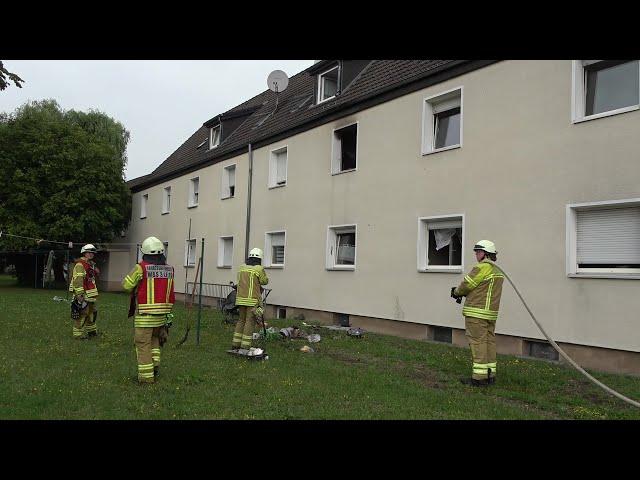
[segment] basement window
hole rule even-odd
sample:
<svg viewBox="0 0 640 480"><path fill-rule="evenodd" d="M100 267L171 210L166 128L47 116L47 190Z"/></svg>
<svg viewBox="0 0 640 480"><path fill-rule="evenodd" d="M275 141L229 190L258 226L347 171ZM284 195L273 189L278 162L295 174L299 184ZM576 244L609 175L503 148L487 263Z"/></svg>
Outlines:
<svg viewBox="0 0 640 480"><path fill-rule="evenodd" d="M446 343L452 344L452 328L447 327L435 326L429 326L429 339L434 341Z"/></svg>
<svg viewBox="0 0 640 480"><path fill-rule="evenodd" d="M338 86L338 81L339 67L336 66L318 75L318 91L317 98L319 103L323 102L332 98L337 94Z"/></svg>
<svg viewBox="0 0 640 480"><path fill-rule="evenodd" d="M235 180L236 164L224 167L222 175L222 192L221 199L225 199L234 197L235 193Z"/></svg>
<svg viewBox="0 0 640 480"><path fill-rule="evenodd" d="M227 236L225 237L219 237L218 248L218 262L217 266L220 268L232 268L233 250L233 236Z"/></svg>
<svg viewBox="0 0 640 480"><path fill-rule="evenodd" d="M333 131L332 156L332 175L355 170L357 166L357 146L358 122L338 129Z"/></svg>
<svg viewBox="0 0 640 480"><path fill-rule="evenodd" d="M418 271L425 272L445 272L458 273L462 271L463 246L463 218L461 214L456 216L434 217L419 217L418 231Z"/></svg>
<svg viewBox="0 0 640 480"><path fill-rule="evenodd" d="M530 357L548 360L557 361L559 360L559 354L553 347L550 343L546 342L538 341L532 341L524 340L525 348L525 355Z"/></svg>
<svg viewBox="0 0 640 480"><path fill-rule="evenodd" d="M334 324L344 327L350 327L350 317L348 314L336 313L334 315Z"/></svg>
<svg viewBox="0 0 640 480"><path fill-rule="evenodd" d="M286 308L282 307L278 307L277 310L277 317L275 318L282 319L286 319Z"/></svg>
<svg viewBox="0 0 640 480"><path fill-rule="evenodd" d="M432 97L425 98L423 109L423 137L422 154L424 155L450 149L462 147L462 87L458 88Z"/></svg>
<svg viewBox="0 0 640 480"><path fill-rule="evenodd" d="M356 258L356 225L346 225L342 226L331 226L328 228L327 243L327 247L326 268L330 270L355 270Z"/></svg>

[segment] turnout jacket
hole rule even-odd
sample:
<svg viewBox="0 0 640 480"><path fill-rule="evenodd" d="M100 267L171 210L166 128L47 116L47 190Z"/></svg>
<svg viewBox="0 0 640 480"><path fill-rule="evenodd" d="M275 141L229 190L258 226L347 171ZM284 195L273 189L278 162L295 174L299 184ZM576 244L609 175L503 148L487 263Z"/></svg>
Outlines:
<svg viewBox="0 0 640 480"><path fill-rule="evenodd" d="M454 294L460 296L466 296L466 298L462 313L466 317L473 317L493 321L497 320L502 290L502 286L504 281L504 276L496 266L487 259L484 259L474 267L468 275L466 275L460 285L455 289Z"/></svg>
<svg viewBox="0 0 640 480"><path fill-rule="evenodd" d="M262 303L261 287L259 286L268 284L268 278L262 265L248 265L244 264L240 266L238 273L238 285L236 299L236 305L253 307Z"/></svg>
<svg viewBox="0 0 640 480"><path fill-rule="evenodd" d="M75 295L84 295L86 300L89 302L94 302L98 296L98 292L95 279L96 273L93 262L89 263L82 257L75 265L73 270L72 279L70 283L69 290Z"/></svg>
<svg viewBox="0 0 640 480"><path fill-rule="evenodd" d="M172 266L164 264L156 264L140 261L123 280L122 285L123 289L130 293L137 287L135 327L152 327L163 326L166 321L166 314L170 313L175 302L174 285L174 270Z"/></svg>

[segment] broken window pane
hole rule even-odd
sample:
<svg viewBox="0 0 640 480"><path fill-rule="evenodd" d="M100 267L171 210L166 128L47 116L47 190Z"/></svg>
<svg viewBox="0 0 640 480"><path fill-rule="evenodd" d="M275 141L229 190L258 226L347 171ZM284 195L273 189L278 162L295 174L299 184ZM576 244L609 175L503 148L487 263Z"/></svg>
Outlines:
<svg viewBox="0 0 640 480"><path fill-rule="evenodd" d="M356 243L355 245L356 235L354 231L349 233L340 233L336 234L337 246L336 264L341 265L354 265L355 261L355 253Z"/></svg>
<svg viewBox="0 0 640 480"><path fill-rule="evenodd" d="M350 170L356 168L357 129L357 124L354 124L339 130L335 132L338 141L340 145L340 171Z"/></svg>
<svg viewBox="0 0 640 480"><path fill-rule="evenodd" d="M441 265L446 266L457 266L461 265L462 253L462 247L461 243L462 231L461 227L454 229L428 229L428 266L435 266ZM436 239L437 235L441 240L449 235L441 233L452 230L456 233L452 233L446 245L441 244L438 250Z"/></svg>
<svg viewBox="0 0 640 480"><path fill-rule="evenodd" d="M639 104L639 60L625 62L615 61L606 61L594 63L585 67L586 94L585 115L591 115Z"/></svg>
<svg viewBox="0 0 640 480"><path fill-rule="evenodd" d="M460 107L458 107L435 114L435 149L456 145L460 144Z"/></svg>

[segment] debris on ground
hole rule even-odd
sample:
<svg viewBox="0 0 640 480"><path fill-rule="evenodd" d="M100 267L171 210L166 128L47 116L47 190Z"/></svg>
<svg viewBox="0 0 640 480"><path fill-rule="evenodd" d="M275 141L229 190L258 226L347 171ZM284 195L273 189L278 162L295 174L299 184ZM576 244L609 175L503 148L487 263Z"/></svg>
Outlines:
<svg viewBox="0 0 640 480"><path fill-rule="evenodd" d="M318 334L312 334L308 336L307 339L310 343L315 343L320 342L321 338L322 337Z"/></svg>
<svg viewBox="0 0 640 480"><path fill-rule="evenodd" d="M358 327L354 328L350 328L347 332L347 335L357 338L362 338L364 334L364 330Z"/></svg>
<svg viewBox="0 0 640 480"><path fill-rule="evenodd" d="M302 352L307 353L314 353L314 350L310 347L306 345L300 348L301 353Z"/></svg>
<svg viewBox="0 0 640 480"><path fill-rule="evenodd" d="M280 329L279 334L284 338L296 339L299 338L306 338L306 334L297 326L291 326L293 327L288 327Z"/></svg>
<svg viewBox="0 0 640 480"><path fill-rule="evenodd" d="M67 302L68 304L68 300L62 297L56 296L54 296L53 299L53 301L62 302Z"/></svg>

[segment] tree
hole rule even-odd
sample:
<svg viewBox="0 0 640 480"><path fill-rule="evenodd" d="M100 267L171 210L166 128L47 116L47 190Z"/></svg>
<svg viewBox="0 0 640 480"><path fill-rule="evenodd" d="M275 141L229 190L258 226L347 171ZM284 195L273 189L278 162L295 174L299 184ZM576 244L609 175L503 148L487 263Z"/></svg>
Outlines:
<svg viewBox="0 0 640 480"><path fill-rule="evenodd" d="M124 170L127 162L126 148L130 135L121 123L98 111L81 112L70 110L64 112L53 99L26 103L10 114L0 116L0 226L9 233L64 242L109 242L129 224L131 209L131 195L124 178ZM0 240L0 250L23 249L35 246L33 242L3 236Z"/></svg>
<svg viewBox="0 0 640 480"><path fill-rule="evenodd" d="M4 90L10 85L10 81L13 81L18 88L22 88L21 83L25 82L19 76L15 74L10 72L4 68L2 60L0 62L0 91Z"/></svg>

